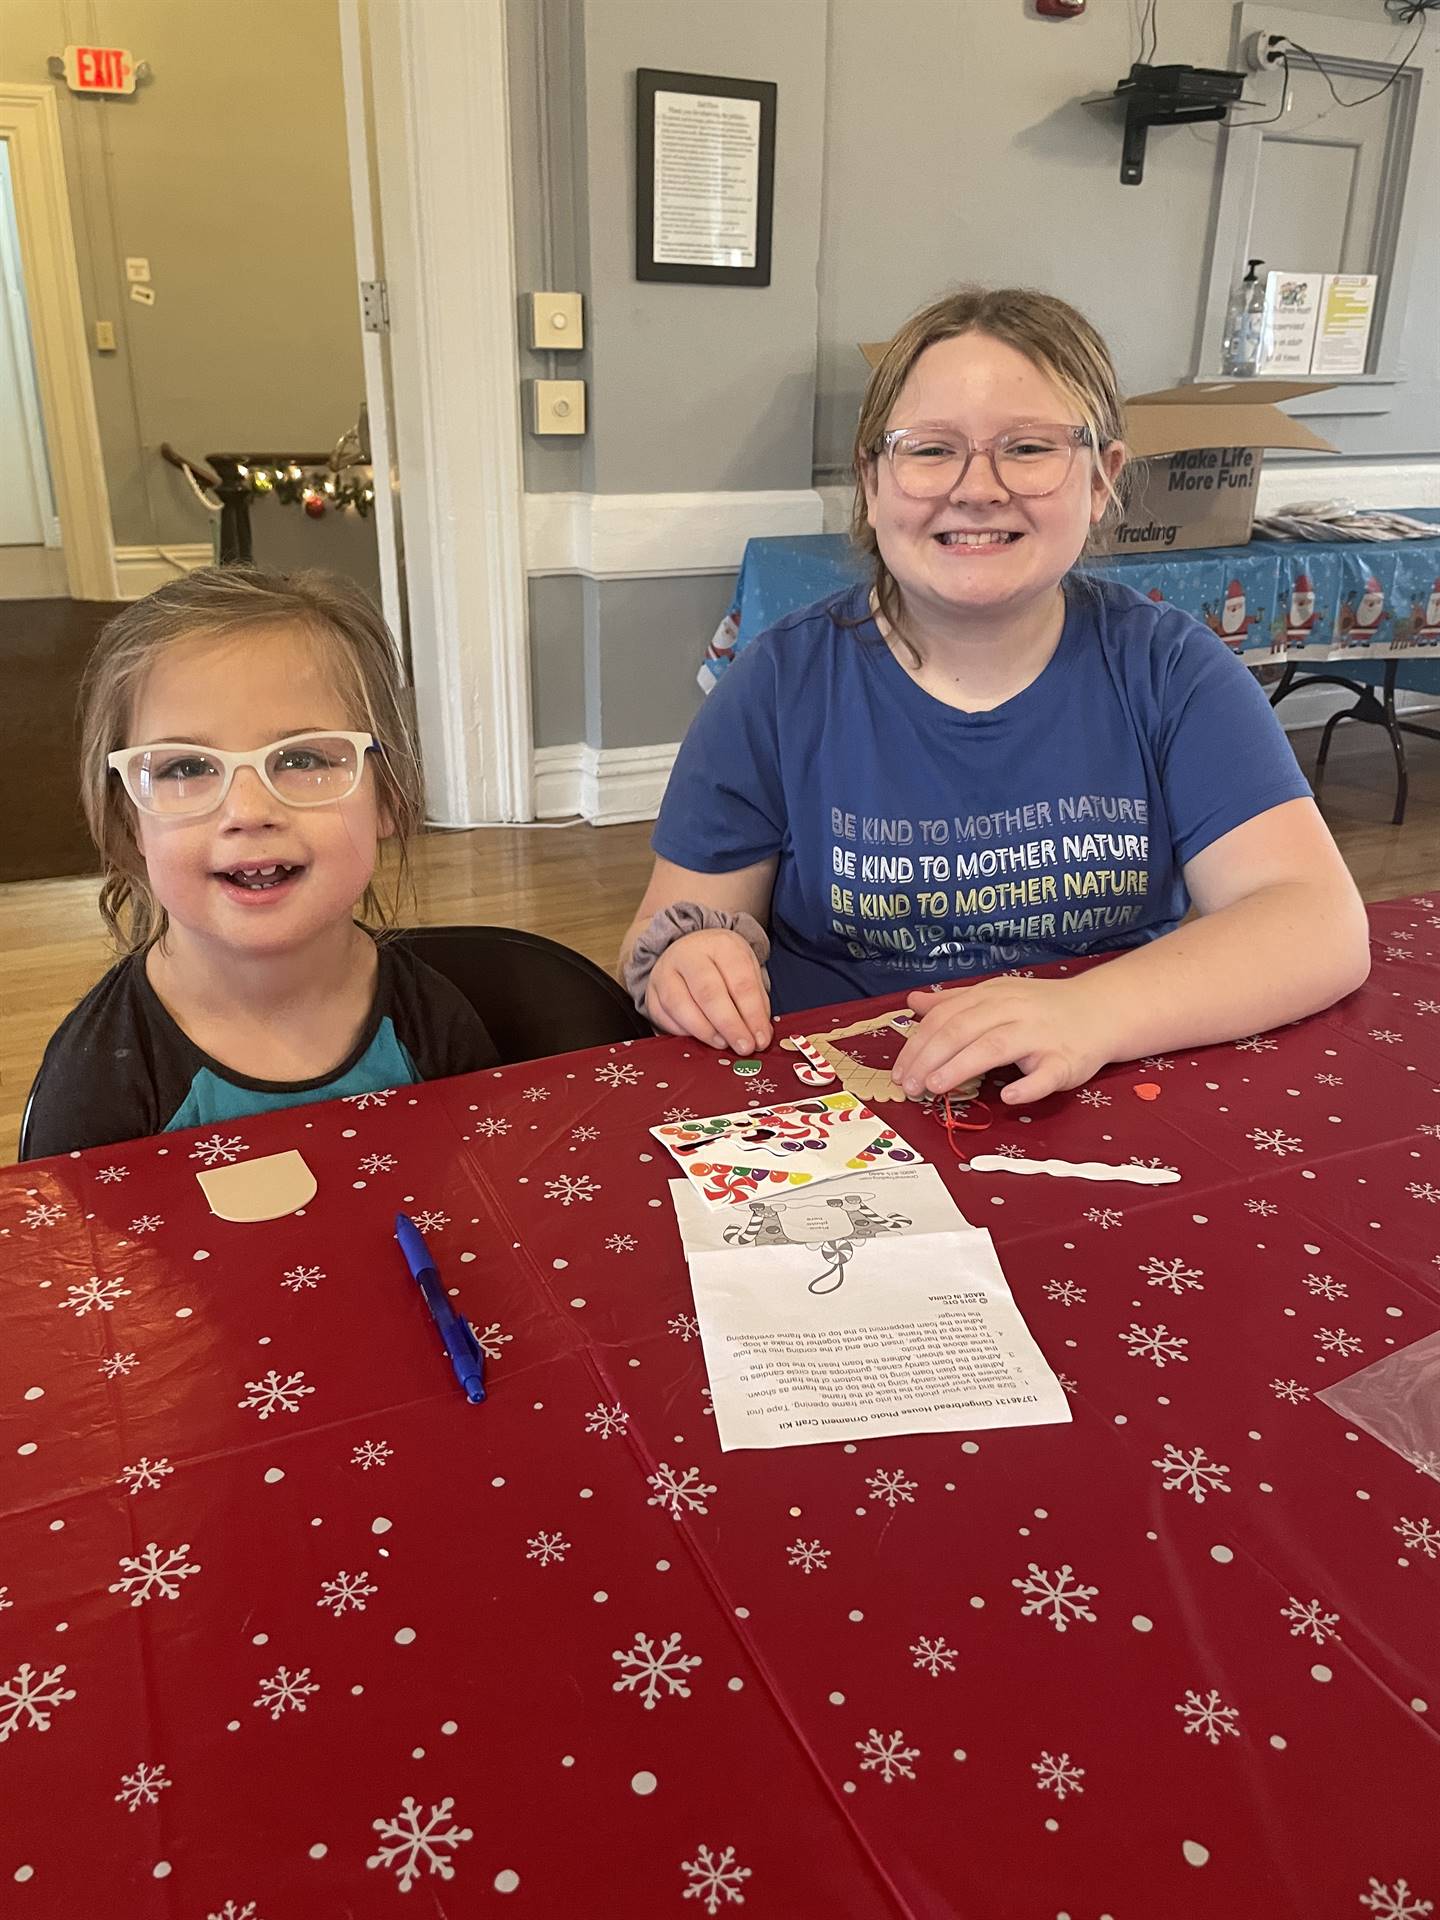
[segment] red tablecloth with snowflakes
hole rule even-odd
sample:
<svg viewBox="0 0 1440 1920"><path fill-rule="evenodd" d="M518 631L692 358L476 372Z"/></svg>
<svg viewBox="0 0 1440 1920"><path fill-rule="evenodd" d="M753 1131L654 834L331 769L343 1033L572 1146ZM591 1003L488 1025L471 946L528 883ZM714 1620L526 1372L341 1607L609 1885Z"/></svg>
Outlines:
<svg viewBox="0 0 1440 1920"><path fill-rule="evenodd" d="M1029 1115L1001 1114L986 1149L1171 1164L1184 1181L1158 1190L966 1174L931 1121L906 1108L901 1127L930 1150L970 1219L991 1229L1019 1306L1072 1397L1073 1425L726 1455L718 1450L656 1121L797 1091L787 1055L772 1053L757 1084L692 1044L655 1040L11 1170L0 1178L0 1909L28 1920L323 1920L402 1913L621 1916L1185 1920L1430 1915L1440 1893L1440 1459L1406 1461L1321 1406L1316 1389L1440 1327L1440 902L1374 908L1375 974L1343 1007L1279 1034L1121 1068ZM399 1206L416 1215L491 1356L489 1401L462 1400L390 1235ZM197 1168L298 1146L320 1183L301 1217L228 1226L206 1211Z"/></svg>

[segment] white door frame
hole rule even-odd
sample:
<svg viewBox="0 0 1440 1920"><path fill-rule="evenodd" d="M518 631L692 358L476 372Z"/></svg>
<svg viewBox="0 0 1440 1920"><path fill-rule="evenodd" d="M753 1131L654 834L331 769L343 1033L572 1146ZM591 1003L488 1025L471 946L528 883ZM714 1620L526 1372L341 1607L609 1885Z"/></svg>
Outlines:
<svg viewBox="0 0 1440 1920"><path fill-rule="evenodd" d="M23 265L52 478L61 527L70 597L83 600L117 600L119 596L109 504L89 362L56 103L51 88L0 83L0 138L8 142Z"/></svg>
<svg viewBox="0 0 1440 1920"><path fill-rule="evenodd" d="M455 827L534 819L533 762L504 0L470 0L440 7L425 0L343 0L339 7L353 170L357 124L367 132L379 202L380 236L356 232L363 258L383 257L389 309L389 416L394 422L404 580L417 717L426 771L427 819ZM387 394L370 383L383 375L383 355L366 356L371 433L386 417ZM351 98L363 75L365 99Z"/></svg>

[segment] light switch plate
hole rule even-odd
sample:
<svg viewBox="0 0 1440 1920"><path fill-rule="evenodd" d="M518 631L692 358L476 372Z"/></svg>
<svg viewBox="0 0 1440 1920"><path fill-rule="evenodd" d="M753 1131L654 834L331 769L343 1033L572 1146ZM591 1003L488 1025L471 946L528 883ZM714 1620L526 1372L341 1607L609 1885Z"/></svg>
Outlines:
<svg viewBox="0 0 1440 1920"><path fill-rule="evenodd" d="M537 292L531 294L530 345L533 350L579 350L584 346L582 296L578 293Z"/></svg>
<svg viewBox="0 0 1440 1920"><path fill-rule="evenodd" d="M533 383L533 429L536 434L551 435L582 435L585 431L585 383L579 380L559 381L538 380Z"/></svg>
<svg viewBox="0 0 1440 1920"><path fill-rule="evenodd" d="M151 271L148 257L126 257L125 264L127 280L131 283L149 283L151 279Z"/></svg>
<svg viewBox="0 0 1440 1920"><path fill-rule="evenodd" d="M114 323L107 320L96 320L94 324L95 347L98 352L116 352L116 341Z"/></svg>

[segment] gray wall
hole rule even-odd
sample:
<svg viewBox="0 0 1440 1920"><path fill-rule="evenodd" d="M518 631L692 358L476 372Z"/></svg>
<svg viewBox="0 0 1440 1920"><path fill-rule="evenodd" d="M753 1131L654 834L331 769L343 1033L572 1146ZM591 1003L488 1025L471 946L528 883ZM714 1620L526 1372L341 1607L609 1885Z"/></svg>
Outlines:
<svg viewBox="0 0 1440 1920"><path fill-rule="evenodd" d="M1217 128L1207 126L1153 131L1143 186L1121 187L1119 119L1078 100L1110 88L1137 54L1136 0L1100 0L1077 21L1038 21L1028 0L529 0L509 0L517 258L520 287L578 288L586 295L587 347L583 355L521 355L525 375L581 376L589 383L590 430L581 442L526 440L527 487L607 493L804 487L842 477L865 373L856 342L883 337L919 305L961 281L1034 283L1062 293L1090 314L1110 341L1129 392L1172 383L1191 371L1217 187ZM766 290L654 285L633 279L633 71L640 65L778 81L774 283ZM586 740L601 747L675 739L699 700L693 672L727 598L728 580L534 582L536 705L542 742L560 743L582 714ZM1313 419L1317 429L1350 454L1436 454L1440 443L1440 237L1414 265L1405 348L1406 381L1391 412ZM1222 67L1229 61L1233 0L1159 0L1159 59ZM1385 25L1381 0L1299 0L1310 13Z"/></svg>
<svg viewBox="0 0 1440 1920"><path fill-rule="evenodd" d="M166 439L193 456L240 447L326 451L355 417L363 391L336 9L322 0L246 0L242 8L185 4L179 0L0 0L0 78L53 88L59 112L85 320L113 319L120 351L90 355L116 542L122 545L188 543L208 538L208 519L155 450ZM154 68L154 80L127 98L78 98L47 74L47 57L71 43L124 45ZM127 254L149 257L157 299L151 308L130 301L123 262Z"/></svg>

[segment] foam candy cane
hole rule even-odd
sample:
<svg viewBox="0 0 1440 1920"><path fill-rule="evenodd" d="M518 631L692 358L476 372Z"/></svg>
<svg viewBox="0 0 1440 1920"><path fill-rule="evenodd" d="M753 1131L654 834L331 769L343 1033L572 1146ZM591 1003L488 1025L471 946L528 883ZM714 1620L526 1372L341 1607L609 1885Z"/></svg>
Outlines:
<svg viewBox="0 0 1440 1920"><path fill-rule="evenodd" d="M839 1078L820 1052L805 1037L797 1037L788 1043L799 1057L793 1063L795 1072L801 1083L810 1086L828 1085Z"/></svg>

